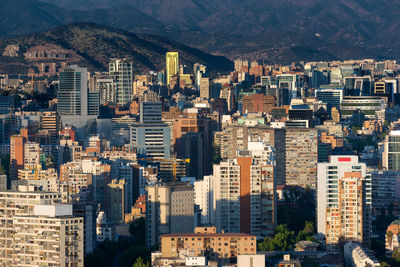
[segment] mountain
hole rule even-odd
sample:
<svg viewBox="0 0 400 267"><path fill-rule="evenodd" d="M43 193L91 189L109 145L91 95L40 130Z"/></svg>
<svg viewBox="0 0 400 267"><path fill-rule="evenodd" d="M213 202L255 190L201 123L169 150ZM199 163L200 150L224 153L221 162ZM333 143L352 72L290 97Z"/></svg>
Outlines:
<svg viewBox="0 0 400 267"><path fill-rule="evenodd" d="M182 44L166 37L147 34L136 34L99 25L92 23L75 23L58 27L52 30L44 32L25 35L6 39L0 42L0 51L4 51L5 48L10 45L18 45L20 49L19 56L13 60L6 56L0 57L0 70L7 71L8 65L23 66L26 68L32 64L32 61L37 61L35 58L31 59L24 58L24 52L29 52L36 51L38 46L56 47L59 50L63 49L69 52L66 58L72 62L78 61L79 64L87 66L93 70L107 70L109 59L115 57L122 57L129 58L133 60L134 71L160 70L164 68L166 51L176 51L180 53L180 61L184 64L193 64L197 62L207 65L211 71L228 71L233 69L233 63L225 57L212 55Z"/></svg>
<svg viewBox="0 0 400 267"><path fill-rule="evenodd" d="M301 60L330 59L342 59L363 57L382 58L400 57L400 23L397 18L400 13L400 1L384 0L306 0L302 1L294 0L130 0L61 0L57 1L47 0L0 0L0 10L3 15L0 19L0 38L45 30L68 23L77 22L92 22L136 33L147 33L167 36L182 43L208 52L235 58L240 56L282 63Z"/></svg>
<svg viewBox="0 0 400 267"><path fill-rule="evenodd" d="M105 9L98 8L89 10L79 10L65 9L55 5L35 0L0 0L0 11L2 15L0 18L0 38L48 30L61 25L78 22L92 22L116 28L120 28L129 30L133 32L150 32L154 34L158 34L163 33L167 30L163 23L160 22L150 16L139 11L132 6L124 5L120 5L113 8Z"/></svg>

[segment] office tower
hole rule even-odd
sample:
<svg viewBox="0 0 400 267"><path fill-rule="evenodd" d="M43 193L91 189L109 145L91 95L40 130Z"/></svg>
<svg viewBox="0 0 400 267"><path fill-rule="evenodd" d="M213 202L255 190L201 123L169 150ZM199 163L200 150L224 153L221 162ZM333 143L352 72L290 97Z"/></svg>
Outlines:
<svg viewBox="0 0 400 267"><path fill-rule="evenodd" d="M166 81L167 85L170 85L171 83L171 79L173 76L177 76L179 73L179 56L178 52L167 52L166 55Z"/></svg>
<svg viewBox="0 0 400 267"><path fill-rule="evenodd" d="M46 205L50 204L61 203L61 193L35 192L33 187L20 186L17 191L10 191L0 192L0 218L3 222L0 231L0 236L2 240L2 244L0 247L0 264L4 266L15 266L14 261L16 257L16 251L14 251L13 245L16 244L14 239L16 233L14 216L34 216L34 209L35 205Z"/></svg>
<svg viewBox="0 0 400 267"><path fill-rule="evenodd" d="M382 165L385 169L393 171L400 171L400 130L391 130L388 135L385 136L384 145L384 150L382 154Z"/></svg>
<svg viewBox="0 0 400 267"><path fill-rule="evenodd" d="M7 114L11 112L14 108L15 104L15 97L12 95L8 95L10 96L0 96L0 114Z"/></svg>
<svg viewBox="0 0 400 267"><path fill-rule="evenodd" d="M200 98L205 99L210 99L210 79L208 78L200 78L199 86L200 90Z"/></svg>
<svg viewBox="0 0 400 267"><path fill-rule="evenodd" d="M310 106L303 104L293 104L290 107L289 111L288 109L288 117L290 121L295 122L300 120L301 121L308 121L306 128L311 127L312 127L313 115L313 110L308 107Z"/></svg>
<svg viewBox="0 0 400 267"><path fill-rule="evenodd" d="M345 95L348 96L370 96L371 94L372 80L371 76L360 76L356 77L352 76L354 77L344 77L344 86L345 84L346 91Z"/></svg>
<svg viewBox="0 0 400 267"><path fill-rule="evenodd" d="M327 231L326 226L326 208L339 207L338 183L338 179L345 176L345 172L360 172L362 177L369 178L366 175L366 164L358 162L358 156L334 156L332 155L329 162L318 163L317 180L317 227L318 233L326 235ZM368 191L369 196L368 203L371 203L370 196L371 192L370 183Z"/></svg>
<svg viewBox="0 0 400 267"><path fill-rule="evenodd" d="M315 95L316 99L328 105L329 108L335 107L336 109L340 109L340 107L342 100L344 96L344 88L320 88L315 91Z"/></svg>
<svg viewBox="0 0 400 267"><path fill-rule="evenodd" d="M155 245L159 242L161 234L176 233L192 233L194 226L194 207L193 186L183 183L160 184L151 185L146 186L146 245L151 246Z"/></svg>
<svg viewBox="0 0 400 267"><path fill-rule="evenodd" d="M130 145L137 149L137 154L138 158L148 158L169 159L171 156L171 144L170 146L171 136L170 138L171 130L167 124L159 123L152 123L150 124L134 124L131 128Z"/></svg>
<svg viewBox="0 0 400 267"><path fill-rule="evenodd" d="M314 129L288 128L286 129L285 144L285 183L288 185L298 185L304 187L308 186L315 189L316 187L316 180L318 156L318 131Z"/></svg>
<svg viewBox="0 0 400 267"><path fill-rule="evenodd" d="M61 119L58 113L59 112L53 112L49 111L51 112L41 112L40 117L40 130L46 130L53 133L58 133L61 129Z"/></svg>
<svg viewBox="0 0 400 267"><path fill-rule="evenodd" d="M124 222L125 218L126 205L127 205L126 201L127 197L127 185L124 180L118 180L114 179L108 184L107 191L108 198L107 205L107 214L109 214L110 221L117 224Z"/></svg>
<svg viewBox="0 0 400 267"><path fill-rule="evenodd" d="M343 177L338 179L338 205L326 208L326 239L327 249L337 249L340 244L352 241L369 245L371 228L370 217L370 210L367 202L367 198L366 194L367 190L366 181L360 172L345 172Z"/></svg>
<svg viewBox="0 0 400 267"><path fill-rule="evenodd" d="M171 150L171 138L170 136L171 132L170 127L162 122L162 107L161 102L142 102L140 105L140 123L135 123L130 126L130 146L137 149L138 158L150 158L169 159Z"/></svg>
<svg viewBox="0 0 400 267"><path fill-rule="evenodd" d="M203 117L197 114L188 114L182 115L172 121L173 136L173 140L172 144L174 148L174 151L180 158L191 159L188 167L188 175L201 179L203 176L211 173L211 160L210 156L212 148L211 145L211 122L209 118Z"/></svg>
<svg viewBox="0 0 400 267"><path fill-rule="evenodd" d="M76 65L73 65L60 72L59 84L59 88L57 94L57 109L58 113L62 116L88 116L88 91L87 72L87 68L81 68Z"/></svg>
<svg viewBox="0 0 400 267"><path fill-rule="evenodd" d="M289 94L289 98L288 100L290 103L291 99L304 97L303 96L301 92L300 76L297 74L280 74L282 75L277 75L277 79L278 87L281 90L287 90ZM288 103L283 103L286 104Z"/></svg>
<svg viewBox="0 0 400 267"><path fill-rule="evenodd" d="M140 105L140 123L161 123L162 121L162 103L160 102L141 102Z"/></svg>
<svg viewBox="0 0 400 267"><path fill-rule="evenodd" d="M15 135L17 136L11 136L10 141L10 180L14 180L18 178L18 170L23 169L24 167L24 145L26 141L26 138L20 135Z"/></svg>
<svg viewBox="0 0 400 267"><path fill-rule="evenodd" d="M275 107L275 97L270 95L258 94L254 94L252 95L244 96L242 99L242 114L249 112L255 112L270 113L273 107Z"/></svg>
<svg viewBox="0 0 400 267"><path fill-rule="evenodd" d="M84 247L83 218L73 216L72 209L72 205L35 205L33 215L26 216L17 214L13 216L13 230L15 231L13 243L13 264L20 266L78 266L84 267Z"/></svg>
<svg viewBox="0 0 400 267"><path fill-rule="evenodd" d="M98 91L100 95L100 104L103 105L109 103L111 104L116 103L116 84L113 78L111 77L98 77L100 78L96 78L96 91Z"/></svg>
<svg viewBox="0 0 400 267"><path fill-rule="evenodd" d="M100 102L100 98L99 91L88 91L88 115L91 116L98 116L100 113L100 107L99 109Z"/></svg>
<svg viewBox="0 0 400 267"><path fill-rule="evenodd" d="M132 101L133 85L133 72L132 61L124 58L125 59L112 59L109 65L109 75L112 76L115 82L115 103L119 105L123 105Z"/></svg>

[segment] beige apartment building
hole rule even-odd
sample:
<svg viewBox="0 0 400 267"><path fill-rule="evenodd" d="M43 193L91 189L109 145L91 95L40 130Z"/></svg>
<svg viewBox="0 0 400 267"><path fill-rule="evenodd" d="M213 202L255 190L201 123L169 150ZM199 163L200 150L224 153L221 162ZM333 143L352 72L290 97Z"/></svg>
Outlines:
<svg viewBox="0 0 400 267"><path fill-rule="evenodd" d="M14 232L13 241L12 262L11 266L65 266L84 267L84 250L83 245L84 241L84 223L82 218L72 216L72 205L34 205L34 214L29 216L14 216L13 221L13 228Z"/></svg>
<svg viewBox="0 0 400 267"><path fill-rule="evenodd" d="M0 233L0 266L13 266L14 262L13 261L14 257L13 252L14 237L16 233L14 226L14 217L26 217L34 215L34 205L48 205L57 203L61 203L61 194L57 193L41 192L35 191L34 187L20 186L18 191L6 191L0 192L0 218L1 222Z"/></svg>
<svg viewBox="0 0 400 267"><path fill-rule="evenodd" d="M151 246L156 245L159 241L160 234L177 233L188 233L193 232L194 222L194 193L193 188L191 185L184 183L170 183L172 184L152 185L146 187L146 245Z"/></svg>
<svg viewBox="0 0 400 267"><path fill-rule="evenodd" d="M205 254L212 260L224 261L234 260L239 255L245 255L256 254L256 246L257 248L256 236L242 233L217 233L215 228L211 227L196 227L195 233L167 234L161 236L161 256L164 258L170 258L177 257L182 250L186 250L191 256L200 256Z"/></svg>
<svg viewBox="0 0 400 267"><path fill-rule="evenodd" d="M339 193L339 205L327 208L326 231L326 243L328 249L334 249L338 248L338 245L353 241L368 245L370 238L370 229L368 208L366 204L366 187L365 180L362 176L361 172L346 172L343 177L339 179L338 187Z"/></svg>

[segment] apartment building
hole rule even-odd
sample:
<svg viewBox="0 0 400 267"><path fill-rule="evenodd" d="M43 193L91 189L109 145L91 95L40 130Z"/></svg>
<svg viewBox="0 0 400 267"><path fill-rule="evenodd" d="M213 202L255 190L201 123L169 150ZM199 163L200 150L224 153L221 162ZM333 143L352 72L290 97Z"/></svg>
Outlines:
<svg viewBox="0 0 400 267"><path fill-rule="evenodd" d="M370 211L367 204L366 189L366 181L360 172L345 172L343 177L339 178L338 185L338 194L339 198L338 205L330 207L326 209L326 241L327 249L338 249L340 244L352 241L369 245L370 239L371 224L370 221Z"/></svg>
<svg viewBox="0 0 400 267"><path fill-rule="evenodd" d="M184 183L172 183L168 184L162 184L148 185L146 188L146 246L152 246L158 243L160 235L170 233L188 233L193 232L194 222L194 205L193 188L191 185Z"/></svg>
<svg viewBox="0 0 400 267"><path fill-rule="evenodd" d="M83 218L73 216L72 209L72 205L34 205L34 214L27 216L19 216L17 215L13 217L13 227L14 233L13 240L12 263L10 266L70 266L84 267L84 223Z"/></svg>
<svg viewBox="0 0 400 267"><path fill-rule="evenodd" d="M204 229L213 228L211 227L197 227L194 233L171 234L161 235L161 257L177 257L182 250L186 250L194 256L201 256L205 254L212 260L216 260L220 262L230 262L235 261L238 255L245 255L256 254L256 246L257 248L256 236L242 233L217 233L214 227L213 231L204 231Z"/></svg>
<svg viewBox="0 0 400 267"><path fill-rule="evenodd" d="M315 129L287 128L285 138L285 184L290 185L296 185L304 187L316 188L318 155L318 131Z"/></svg>

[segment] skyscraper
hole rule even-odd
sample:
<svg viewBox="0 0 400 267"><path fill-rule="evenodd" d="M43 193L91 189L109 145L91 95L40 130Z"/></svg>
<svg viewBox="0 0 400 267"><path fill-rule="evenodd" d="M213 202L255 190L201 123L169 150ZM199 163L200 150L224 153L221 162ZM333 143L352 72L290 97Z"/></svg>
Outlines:
<svg viewBox="0 0 400 267"><path fill-rule="evenodd" d="M170 80L172 76L178 75L179 69L179 56L178 52L167 52L166 57L166 77L167 81L166 81L168 85L170 84Z"/></svg>
<svg viewBox="0 0 400 267"><path fill-rule="evenodd" d="M115 102L119 105L123 105L132 101L133 87L133 74L132 61L125 59L112 59L109 65L109 75L113 77L115 82Z"/></svg>
<svg viewBox="0 0 400 267"><path fill-rule="evenodd" d="M326 235L327 233L326 223L327 214L327 210L339 206L339 179L345 176L345 173L350 172L359 172L363 178L370 179L366 174L366 164L358 162L358 156L330 156L330 162L318 163L317 198L317 232ZM367 203L370 204L371 200L371 183L367 183L369 187L366 188Z"/></svg>
<svg viewBox="0 0 400 267"><path fill-rule="evenodd" d="M73 65L69 67L64 69L60 74L59 83L59 87L57 95L58 102L57 106L58 112L61 116L88 116L88 97L87 74L87 68L81 68L76 65Z"/></svg>

